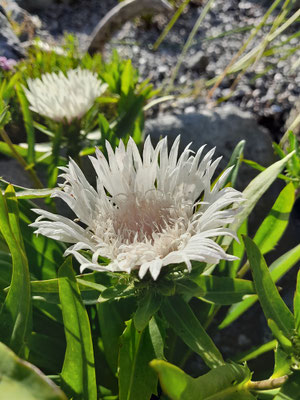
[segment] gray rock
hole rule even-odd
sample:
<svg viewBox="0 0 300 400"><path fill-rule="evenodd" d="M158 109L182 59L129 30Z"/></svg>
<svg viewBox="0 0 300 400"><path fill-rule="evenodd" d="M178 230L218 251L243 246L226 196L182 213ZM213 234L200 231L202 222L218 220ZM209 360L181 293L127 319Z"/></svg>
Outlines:
<svg viewBox="0 0 300 400"><path fill-rule="evenodd" d="M0 159L0 174L1 178L14 185L17 185L25 187L30 188L33 186L31 181L28 175L20 165L15 159L8 159L4 158L6 159Z"/></svg>
<svg viewBox="0 0 300 400"><path fill-rule="evenodd" d="M186 68L192 70L194 70L200 73L202 73L206 71L206 67L208 66L209 60L207 56L201 51L196 52L196 53L189 57L185 64Z"/></svg>
<svg viewBox="0 0 300 400"><path fill-rule="evenodd" d="M229 104L212 110L204 110L198 113L175 115L167 115L151 120L146 121L144 135L151 136L153 144L157 143L160 137L168 136L170 146L179 133L181 136L181 152L190 142L192 150L197 151L202 144L207 144L207 150L216 147L214 158L223 156L216 174L220 173L226 166L236 145L242 140L246 140L244 156L247 159L253 160L264 166L268 166L274 162L275 158L272 147L272 142L268 132L258 125L253 117L250 113L242 111L235 106ZM262 199L256 209L255 216L251 222L251 231L255 231L257 227L271 207L280 189L280 184L271 187L268 192ZM242 191L255 176L259 172L246 165L242 164L237 181L237 188Z"/></svg>
<svg viewBox="0 0 300 400"><path fill-rule="evenodd" d="M13 31L10 23L5 15L0 11L0 56L4 56L8 59L12 59L17 60L25 56L25 53L23 49L19 40L16 35Z"/></svg>
<svg viewBox="0 0 300 400"><path fill-rule="evenodd" d="M179 133L181 136L181 150L192 141L191 149L195 151L203 144L207 144L208 149L216 146L216 150L215 157L223 156L220 167L224 168L230 157L234 148L238 142L244 139L246 142L244 155L246 159L250 159L255 161L262 165L267 166L274 162L274 156L272 146L272 142L268 132L258 125L252 115L248 112L244 112L232 105L229 104L222 107L211 110L203 110L203 112L178 115L166 115L153 120L146 121L145 128L145 136L150 135L153 142L157 142L161 136L168 136L170 145ZM250 182L253 176L253 171L248 167L243 167L243 180L239 183L243 186Z"/></svg>
<svg viewBox="0 0 300 400"><path fill-rule="evenodd" d="M20 28L19 40L22 41L32 40L35 33L36 33L36 29L41 28L42 24L38 16L36 15L32 15L24 9L20 7L18 3L14 0L6 0L3 4L6 13L9 17L9 19L17 23Z"/></svg>
<svg viewBox="0 0 300 400"><path fill-rule="evenodd" d="M31 12L32 11L41 10L45 9L50 6L54 5L60 2L61 3L67 4L71 3L71 0L63 0L59 1L53 0L16 0L19 6Z"/></svg>

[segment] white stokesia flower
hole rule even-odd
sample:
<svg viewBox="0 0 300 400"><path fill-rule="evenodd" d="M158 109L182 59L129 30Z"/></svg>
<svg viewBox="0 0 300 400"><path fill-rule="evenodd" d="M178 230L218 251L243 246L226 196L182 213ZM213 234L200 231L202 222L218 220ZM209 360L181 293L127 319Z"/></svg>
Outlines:
<svg viewBox="0 0 300 400"><path fill-rule="evenodd" d="M47 73L42 75L40 79L28 79L27 84L29 89L23 88L30 105L31 110L55 121L63 122L65 119L69 123L75 119L80 119L92 106L96 98L100 96L107 88L107 84L103 84L101 80L98 79L96 74L89 70L78 69L69 70L65 76L61 70L58 74L54 73Z"/></svg>
<svg viewBox="0 0 300 400"><path fill-rule="evenodd" d="M66 181L52 196L62 198L76 214L81 225L67 218L39 209L33 210L41 216L31 225L37 228L36 233L72 244L66 251L64 255L73 254L81 265L81 271L87 268L98 271L131 272L137 269L140 279L144 277L148 270L155 281L162 268L170 264L185 263L190 272L192 260L210 263L218 263L221 259L232 260L237 258L228 254L213 240L219 236L231 236L236 238L236 234L225 227L233 221L239 209L238 205L243 200L240 192L230 187L222 188L231 169L226 170L211 189L211 179L221 158L211 161L215 148L201 158L205 145L201 147L195 155L187 146L178 159L179 136L168 153L166 138L161 140L154 149L148 136L145 142L142 159L134 142L130 138L126 150L122 140L114 152L109 143L106 144L108 161L97 148L96 157L89 157L97 174L97 190L91 186L80 169L74 161L70 160L68 167L60 168L65 172L61 175ZM104 256L112 261L106 266L98 264L98 256ZM80 250L88 250L91 254L90 260L82 254Z"/></svg>

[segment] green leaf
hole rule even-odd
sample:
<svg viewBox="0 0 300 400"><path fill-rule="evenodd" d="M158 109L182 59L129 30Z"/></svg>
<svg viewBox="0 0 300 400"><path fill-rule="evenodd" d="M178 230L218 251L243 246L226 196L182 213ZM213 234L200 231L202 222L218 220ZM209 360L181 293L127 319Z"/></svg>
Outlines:
<svg viewBox="0 0 300 400"><path fill-rule="evenodd" d="M274 371L271 377L273 379L278 378L285 375L290 373L292 362L291 356L278 344L275 349L274 356L275 360L274 365Z"/></svg>
<svg viewBox="0 0 300 400"><path fill-rule="evenodd" d="M235 221L229 226L233 231L237 231L242 224L249 215L258 201L271 185L275 180L279 173L283 170L287 163L294 153L289 153L284 159L280 160L273 164L265 170L252 180L243 192L243 196L245 200L242 211L239 214ZM222 240L222 246L228 247L233 239L227 236Z"/></svg>
<svg viewBox="0 0 300 400"><path fill-rule="evenodd" d="M76 276L76 280L84 303L87 304L93 304L98 303L99 293L107 289L107 285L109 281L103 272L94 272ZM34 297L40 297L51 303L58 304L59 302L59 281L57 277L55 279L31 281L31 292Z"/></svg>
<svg viewBox="0 0 300 400"><path fill-rule="evenodd" d="M102 292L99 298L99 302L104 302L113 300L118 299L123 297L127 297L134 294L136 290L133 284L125 284L121 283L123 284L118 284L115 286L109 287Z"/></svg>
<svg viewBox="0 0 300 400"><path fill-rule="evenodd" d="M161 306L161 310L165 319L170 325L176 334L194 351L201 356L204 362L211 368L212 368L225 364L221 354L198 320L189 306L179 295L165 298Z"/></svg>
<svg viewBox="0 0 300 400"><path fill-rule="evenodd" d="M275 400L295 400L299 398L300 388L300 372L298 371L294 371L289 377L280 390L280 391L274 399Z"/></svg>
<svg viewBox="0 0 300 400"><path fill-rule="evenodd" d="M55 190L57 191L57 187L56 189L29 189L26 188L25 190L21 190L16 192L16 197L19 199L28 199L43 198L51 196L51 195L54 191Z"/></svg>
<svg viewBox="0 0 300 400"><path fill-rule="evenodd" d="M162 298L158 293L153 290L148 290L147 292L142 294L138 302L138 307L134 315L133 319L135 327L138 331L142 331L145 328L152 317L158 310L160 306Z"/></svg>
<svg viewBox="0 0 300 400"><path fill-rule="evenodd" d="M4 106L5 103L1 101L2 99L0 96L0 102L1 100L0 107L0 129L3 129L7 123L11 120L11 115L9 111L7 110L10 108ZM2 103L4 104L1 104Z"/></svg>
<svg viewBox="0 0 300 400"><path fill-rule="evenodd" d="M127 326L120 340L119 367L119 400L149 400L152 394L156 394L157 386L157 377L154 371L149 366L149 362L156 357L155 349L149 331L149 326L156 323L153 317L148 326L142 332L138 332L135 328L132 320L126 322Z"/></svg>
<svg viewBox="0 0 300 400"><path fill-rule="evenodd" d="M62 264L63 260L63 254L65 250L65 246L61 242L50 239L42 235L36 235L33 228L28 225L35 220L36 216L31 210L31 208L36 207L30 200L19 200L20 214L20 223L26 252L31 273L38 279L47 279L56 278L58 266Z"/></svg>
<svg viewBox="0 0 300 400"><path fill-rule="evenodd" d="M298 333L299 337L300 335L300 270L298 271L297 280L297 284L295 293L294 298L294 310L295 324L295 328Z"/></svg>
<svg viewBox="0 0 300 400"><path fill-rule="evenodd" d="M239 244L235 239L231 244L231 248L233 248L229 253L235 256L239 258L229 263L229 275L234 278L235 277L240 266L244 255L245 249L244 243L242 239L242 235L247 235L248 231L248 220L246 219L242 224L238 230L237 235L239 239Z"/></svg>
<svg viewBox="0 0 300 400"><path fill-rule="evenodd" d="M270 273L273 281L276 282L297 263L300 259L300 245L299 245L289 251L273 262L269 268ZM229 325L239 317L254 304L258 299L258 295L251 295L243 300L242 302L232 305L229 310L226 317L219 326L219 329L222 329Z"/></svg>
<svg viewBox="0 0 300 400"><path fill-rule="evenodd" d="M67 346L63 367L61 375L66 392L71 394L75 399L92 400L97 400L97 390L95 374L93 346L88 315L81 298L80 293L72 267L71 258L68 258L60 268L58 273L59 279L59 293L61 302L64 324Z"/></svg>
<svg viewBox="0 0 300 400"><path fill-rule="evenodd" d="M250 379L250 372L247 366L243 366L236 364L228 364L216 367L206 374L197 378L192 378L176 366L164 361L158 360L153 360L150 364L153 369L158 373L161 386L163 390L171 400L230 400L253 400L255 399L246 388L247 383Z"/></svg>
<svg viewBox="0 0 300 400"><path fill-rule="evenodd" d="M101 338L102 338L105 357L113 373L116 374L118 365L119 345L119 340L125 328L125 323L120 312L120 302L106 302L97 304L97 310L98 320L101 332Z"/></svg>
<svg viewBox="0 0 300 400"><path fill-rule="evenodd" d="M19 209L15 191L12 185L9 185L6 190L5 192L5 196L8 212L9 221L12 233L19 244L22 250L24 251L23 235L20 229L19 218Z"/></svg>
<svg viewBox="0 0 300 400"><path fill-rule="evenodd" d="M18 399L27 400L67 400L67 398L57 386L39 370L34 366L20 359L8 348L4 344L0 343L0 400Z"/></svg>
<svg viewBox="0 0 300 400"><path fill-rule="evenodd" d="M197 278L192 280L197 284L199 292L198 297L197 292L193 295L202 299L209 302L222 305L229 305L233 303L240 302L244 296L250 295L256 293L252 282L248 280L240 279L236 279L232 278L209 275L202 275Z"/></svg>
<svg viewBox="0 0 300 400"><path fill-rule="evenodd" d="M283 234L288 224L290 212L292 210L295 198L295 189L293 183L288 183L290 184L286 185L279 195L270 212L267 217L263 221L255 235L254 240L260 250L262 254L264 254L274 249L274 248Z"/></svg>
<svg viewBox="0 0 300 400"><path fill-rule="evenodd" d="M35 161L35 148L34 150L35 142L35 135L32 116L31 112L29 108L29 104L27 99L22 88L21 88L20 84L16 84L15 89L16 87L16 92L20 103L21 109L23 115L24 125L27 135L27 141L28 147L27 160L28 164L33 164Z"/></svg>
<svg viewBox="0 0 300 400"><path fill-rule="evenodd" d="M31 329L31 305L30 282L29 272L27 259L23 249L23 244L21 241L21 233L19 229L17 204L14 195L13 187L9 186L6 192L9 196L9 201L6 200L0 192L0 229L2 234L6 241L11 253L13 266L11 284L4 303L0 312L0 337L3 342L8 345L18 354L22 354L29 333Z"/></svg>
<svg viewBox="0 0 300 400"><path fill-rule="evenodd" d="M63 338L54 337L49 331L49 335L41 334L33 331L30 337L28 345L30 351L29 358L29 362L41 368L49 373L55 373L58 371L60 371L63 363L65 351L65 344Z"/></svg>
<svg viewBox="0 0 300 400"><path fill-rule="evenodd" d="M129 93L130 89L133 89L133 70L131 62L131 60L126 60L125 64L124 69L121 76L121 94L127 96Z"/></svg>
<svg viewBox="0 0 300 400"><path fill-rule="evenodd" d="M263 345L256 346L244 352L243 353L233 357L233 361L240 363L246 361L254 359L265 353L275 349L277 345L277 340L273 340L268 342L263 344Z"/></svg>
<svg viewBox="0 0 300 400"><path fill-rule="evenodd" d="M246 237L244 239L247 253L250 264L257 293L264 313L266 318L274 320L274 321L282 332L288 337L293 334L294 324L294 319L292 314L281 298L273 281L266 263L257 246L250 238Z"/></svg>
<svg viewBox="0 0 300 400"><path fill-rule="evenodd" d="M11 281L12 269L12 261L9 253L7 253L0 251L0 289L3 289L9 286Z"/></svg>
<svg viewBox="0 0 300 400"><path fill-rule="evenodd" d="M123 113L115 126L114 131L115 135L120 139L126 135L132 135L135 127L135 122L141 114L143 106L145 102L145 98L142 96L138 96L131 99L127 99L123 100L128 103L126 112Z"/></svg>
<svg viewBox="0 0 300 400"><path fill-rule="evenodd" d="M31 285L32 295L36 297L40 297L51 303L58 304L59 302L59 279L49 279L51 280L35 281L31 281ZM106 289L104 286L93 282L85 281L84 275L78 275L81 277L76 279L81 295L82 299L85 304L93 304L98 303L99 291Z"/></svg>
<svg viewBox="0 0 300 400"><path fill-rule="evenodd" d="M268 320L268 325L274 337L285 351L287 352L285 353L291 353L292 349L292 343L283 333L278 327L276 323L273 320L269 319Z"/></svg>
<svg viewBox="0 0 300 400"><path fill-rule="evenodd" d="M226 167L227 168L234 166L233 167L227 179L224 184L224 187L227 183L231 182L231 186L234 187L235 185L239 169L243 157L243 153L246 142L245 140L241 140L235 147L232 154L230 159Z"/></svg>

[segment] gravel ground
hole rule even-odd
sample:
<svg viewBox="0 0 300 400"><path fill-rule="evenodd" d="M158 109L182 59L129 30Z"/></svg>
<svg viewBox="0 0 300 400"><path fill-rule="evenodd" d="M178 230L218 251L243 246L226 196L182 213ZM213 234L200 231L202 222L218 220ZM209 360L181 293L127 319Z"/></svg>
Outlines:
<svg viewBox="0 0 300 400"><path fill-rule="evenodd" d="M257 24L265 12L264 2L231 0L215 0L214 5L204 20L175 82L174 93L178 95L175 101L164 103L149 112L149 117L161 113L171 112L176 113L191 113L207 107L205 82L221 73L249 35L250 30L215 38L228 31ZM279 46L280 52L259 63L242 77L233 96L229 100L244 110L251 111L260 123L270 130L274 139L278 139L284 130L284 123L300 92L300 70L291 68L300 57L300 49L285 60L281 59L287 50L299 46L298 38L294 38L288 44ZM155 54L151 48L169 20L163 16L154 17L151 24L141 21L125 24L106 47L105 54L108 58L113 48L117 49L124 58L131 58L135 67L140 71L141 80L150 77L153 84L157 87L167 84L185 42L203 8L198 1L191 4L177 22ZM56 5L38 14L43 24L38 33L43 39L60 42L65 31L74 33L78 38L80 47L83 51L89 43L89 36L100 19L116 4L117 0L80 0L72 5ZM234 77L225 78L212 99L216 100L229 94ZM285 32L275 44L285 40L299 28L299 24ZM193 57L203 55L200 67L193 67ZM266 30L263 31L249 49L258 44Z"/></svg>

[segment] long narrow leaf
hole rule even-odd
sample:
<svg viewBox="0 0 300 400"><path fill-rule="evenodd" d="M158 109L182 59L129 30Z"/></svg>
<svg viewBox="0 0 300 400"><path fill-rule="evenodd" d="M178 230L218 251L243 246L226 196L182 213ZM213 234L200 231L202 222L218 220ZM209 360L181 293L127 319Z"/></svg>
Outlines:
<svg viewBox="0 0 300 400"><path fill-rule="evenodd" d="M243 299L244 296L250 295L256 293L252 281L241 279L235 279L227 277L222 277L210 275L201 275L191 281L187 280L178 281L177 286L177 291L181 293L200 298L209 302L222 305L228 305L239 302Z"/></svg>
<svg viewBox="0 0 300 400"><path fill-rule="evenodd" d="M20 104L23 116L24 124L27 135L27 141L28 147L27 160L28 164L34 164L35 160L35 135L33 121L31 112L29 108L29 104L23 90L19 84L16 84L16 90L17 94Z"/></svg>
<svg viewBox="0 0 300 400"><path fill-rule="evenodd" d="M236 232L244 221L249 215L258 201L267 190L270 186L275 180L278 175L284 168L289 159L293 156L294 152L292 152L283 159L273 164L253 179L243 192L243 196L245 199L242 212L239 215L235 222L230 225L230 228ZM233 239L227 236L222 240L222 245L226 247L229 246Z"/></svg>
<svg viewBox="0 0 300 400"><path fill-rule="evenodd" d="M211 368L212 368L225 364L221 354L198 320L189 306L180 296L173 296L167 299L162 303L161 310L165 319L170 325L176 334L194 351L201 356L204 362Z"/></svg>
<svg viewBox="0 0 300 400"><path fill-rule="evenodd" d="M269 269L273 281L276 282L296 264L300 259L300 244L294 248L283 255L273 263L271 265ZM219 329L222 329L229 325L238 318L254 304L255 304L258 299L258 295L251 295L243 300L242 302L232 305L229 310L226 317L219 326Z"/></svg>
<svg viewBox="0 0 300 400"><path fill-rule="evenodd" d="M281 298L273 281L266 263L256 244L249 238L245 237L244 239L247 253L250 264L257 293L266 318L274 320L274 321L282 332L289 337L293 334L294 324L294 319L292 314Z"/></svg>
<svg viewBox="0 0 300 400"><path fill-rule="evenodd" d="M69 257L59 269L59 292L62 308L67 346L63 367L61 375L66 392L76 397L86 400L97 400L97 392L95 372L93 346L89 321L87 313L81 299L80 293L72 267L70 258Z"/></svg>
<svg viewBox="0 0 300 400"><path fill-rule="evenodd" d="M7 347L4 344L0 343L0 374L1 378L0 383L0 400L67 400L66 396L63 393L53 382L34 366L20 359Z"/></svg>
<svg viewBox="0 0 300 400"><path fill-rule="evenodd" d="M298 272L297 278L297 282L296 289L294 297L294 310L295 324L295 328L298 333L299 337L300 335L300 269Z"/></svg>
<svg viewBox="0 0 300 400"><path fill-rule="evenodd" d="M193 378L177 367L164 361L157 360L153 360L150 365L158 373L160 382L163 390L171 400L254 400L255 398L247 389L247 382L249 382L251 374L247 366L243 366L236 364L227 364L214 368L209 372L197 378Z"/></svg>
<svg viewBox="0 0 300 400"><path fill-rule="evenodd" d="M263 221L255 235L254 240L260 250L262 254L265 254L274 248L283 234L288 224L290 212L292 210L295 198L295 189L293 184L289 183L281 192L278 197L271 210L267 217Z"/></svg>
<svg viewBox="0 0 300 400"><path fill-rule="evenodd" d="M149 366L149 362L154 358L156 358L157 348L153 342L153 338L150 333L151 331L148 326L141 332L139 332L135 329L133 321L131 320L127 322L127 326L121 338L119 361L119 400L149 400L152 394L156 394L157 388L157 377L153 370ZM150 325L156 325L155 319L151 319Z"/></svg>
<svg viewBox="0 0 300 400"><path fill-rule="evenodd" d="M2 234L6 241L11 253L13 266L11 284L4 303L0 312L0 339L14 350L18 354L22 354L30 330L31 320L31 305L30 282L29 272L27 259L23 250L23 246L20 240L21 234L18 226L17 215L9 217L9 209L6 200L0 192L0 229ZM15 201L12 185L8 189L11 203ZM14 210L17 212L16 208L14 203Z"/></svg>

